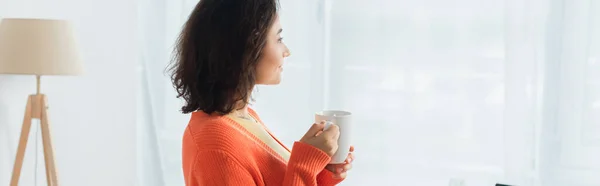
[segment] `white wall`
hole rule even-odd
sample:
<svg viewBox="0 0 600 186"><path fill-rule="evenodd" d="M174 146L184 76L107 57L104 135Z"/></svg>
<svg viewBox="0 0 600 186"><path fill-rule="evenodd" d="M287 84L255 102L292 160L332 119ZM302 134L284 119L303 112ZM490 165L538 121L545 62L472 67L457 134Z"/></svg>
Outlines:
<svg viewBox="0 0 600 186"><path fill-rule="evenodd" d="M78 77L42 77L42 91L48 96L50 107L49 113L53 136L60 184L64 186L106 186L135 186L136 174L135 106L136 60L136 1L107 0L0 0L0 18L15 17L63 18L73 20L79 35L86 73ZM9 185L11 172L21 127L25 102L28 94L35 92L35 78L27 76L0 75L0 185ZM20 186L34 185L34 155L35 138L30 138ZM45 179L43 164L43 154L39 142L37 184L44 185ZM38 127L32 127L31 135L35 135Z"/></svg>

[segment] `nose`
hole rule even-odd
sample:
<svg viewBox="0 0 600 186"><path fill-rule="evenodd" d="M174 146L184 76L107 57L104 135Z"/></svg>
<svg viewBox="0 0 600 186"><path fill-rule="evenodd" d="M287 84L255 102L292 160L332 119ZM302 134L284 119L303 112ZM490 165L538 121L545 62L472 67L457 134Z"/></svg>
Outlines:
<svg viewBox="0 0 600 186"><path fill-rule="evenodd" d="M285 45L285 50L283 54L285 58L286 57L288 57L292 54L291 53L288 47L286 46Z"/></svg>

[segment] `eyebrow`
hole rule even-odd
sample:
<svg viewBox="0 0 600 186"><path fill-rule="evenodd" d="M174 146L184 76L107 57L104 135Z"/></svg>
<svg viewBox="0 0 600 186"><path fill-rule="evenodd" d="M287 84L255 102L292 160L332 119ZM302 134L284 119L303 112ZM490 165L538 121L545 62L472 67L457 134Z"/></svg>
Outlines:
<svg viewBox="0 0 600 186"><path fill-rule="evenodd" d="M279 29L277 33L278 34L282 33L283 29Z"/></svg>

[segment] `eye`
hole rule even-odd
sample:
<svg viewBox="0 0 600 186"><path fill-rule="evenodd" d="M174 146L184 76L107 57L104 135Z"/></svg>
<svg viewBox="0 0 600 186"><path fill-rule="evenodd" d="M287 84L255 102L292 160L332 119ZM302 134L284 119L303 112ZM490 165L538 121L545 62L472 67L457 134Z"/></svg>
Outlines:
<svg viewBox="0 0 600 186"><path fill-rule="evenodd" d="M280 37L278 40L279 43L282 43L283 41L283 37Z"/></svg>

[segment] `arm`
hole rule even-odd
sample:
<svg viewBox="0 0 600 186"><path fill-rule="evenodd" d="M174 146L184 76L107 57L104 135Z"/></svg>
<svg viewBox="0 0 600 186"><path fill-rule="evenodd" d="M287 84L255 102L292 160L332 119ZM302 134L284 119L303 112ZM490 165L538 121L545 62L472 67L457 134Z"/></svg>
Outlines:
<svg viewBox="0 0 600 186"><path fill-rule="evenodd" d="M283 186L315 186L319 185L318 179L318 175L322 172L331 159L326 153L308 144L300 142L295 142L292 151L285 176Z"/></svg>
<svg viewBox="0 0 600 186"><path fill-rule="evenodd" d="M217 185L224 186L257 185L252 176L247 170L243 168L239 162L234 159L231 155L223 151L212 150L210 151L204 151L199 153L200 156L195 164L193 173L198 185Z"/></svg>
<svg viewBox="0 0 600 186"><path fill-rule="evenodd" d="M333 164L327 165L325 169L318 175L318 177L317 181L319 185L324 186L333 186L338 184L344 180L346 176L346 172L352 168L352 163L354 159L354 156L352 152L354 152L354 146L350 146L350 152L348 155L344 164ZM335 170L339 171L337 172L339 173L334 173Z"/></svg>
<svg viewBox="0 0 600 186"><path fill-rule="evenodd" d="M252 176L233 156L224 151L212 150L199 152L200 157L195 164L193 173L197 183L200 185L217 185L228 186L251 185L256 185ZM310 145L300 142L295 142L282 185L285 186L316 186L321 184L318 180L318 176L324 169L330 160L330 157L324 152ZM329 177L333 178L330 172Z"/></svg>
<svg viewBox="0 0 600 186"><path fill-rule="evenodd" d="M326 169L324 169L318 174L317 178L317 182L319 186L334 186L342 182L345 179L338 179L334 178L334 174L330 171Z"/></svg>

